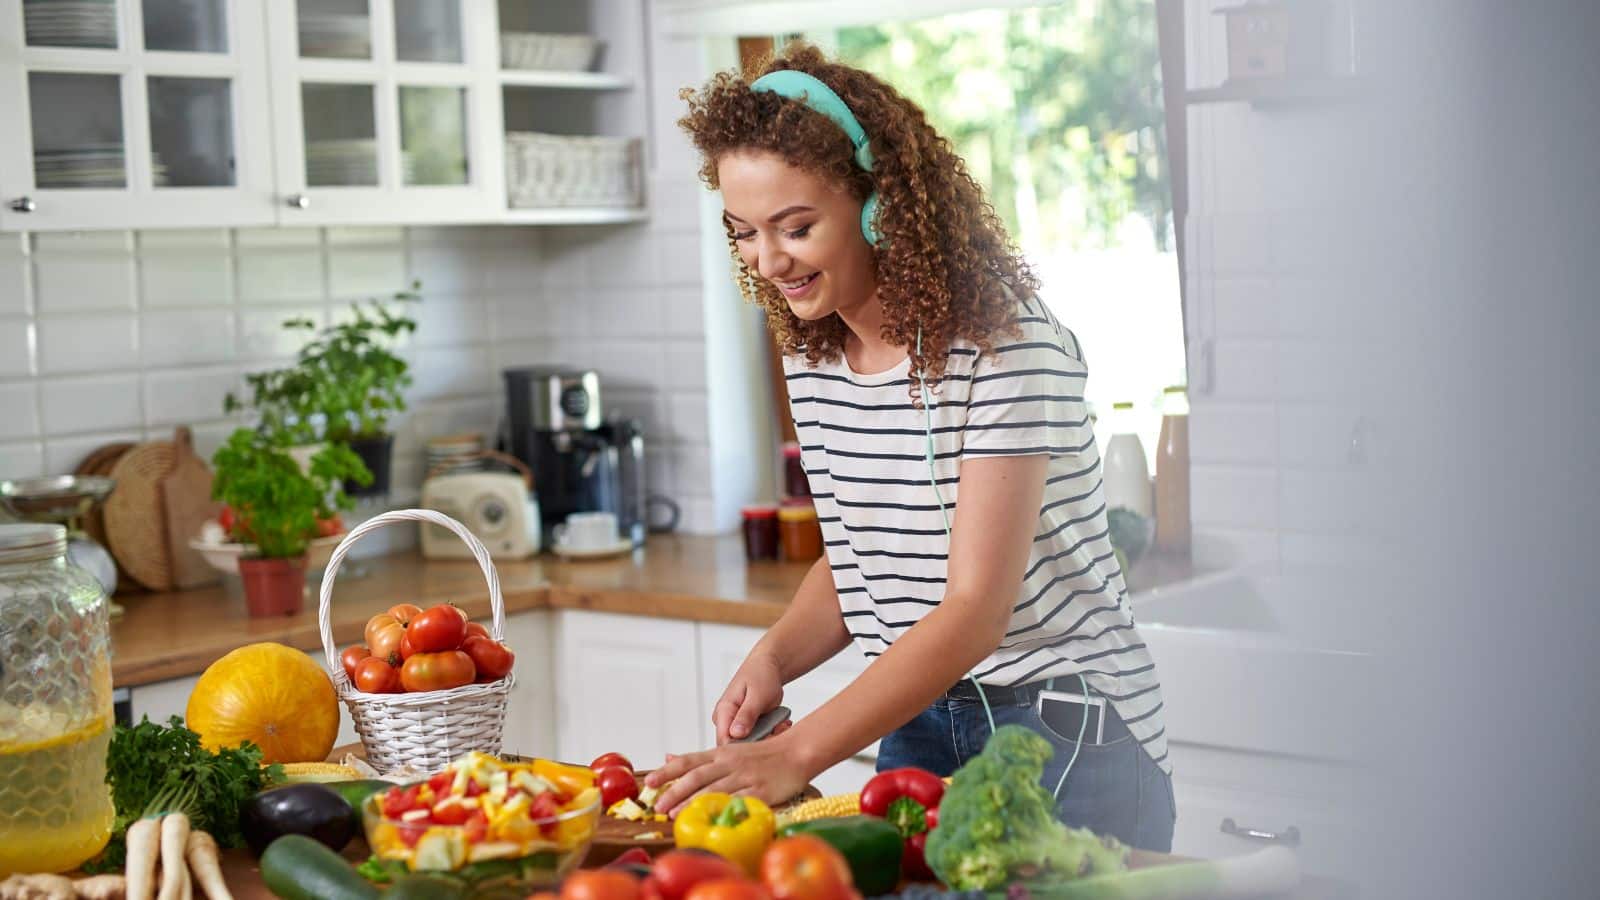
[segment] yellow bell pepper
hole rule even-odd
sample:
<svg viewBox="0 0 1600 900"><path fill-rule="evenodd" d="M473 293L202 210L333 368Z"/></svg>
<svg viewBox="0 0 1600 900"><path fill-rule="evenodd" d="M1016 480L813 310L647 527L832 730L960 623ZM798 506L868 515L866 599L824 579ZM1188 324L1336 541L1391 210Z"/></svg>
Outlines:
<svg viewBox="0 0 1600 900"><path fill-rule="evenodd" d="M534 774L544 779L554 786L566 797L575 797L585 789L593 786L595 782L595 773L588 768L563 764L544 759L535 759L530 766Z"/></svg>
<svg viewBox="0 0 1600 900"><path fill-rule="evenodd" d="M757 877L760 858L773 839L775 827L775 815L765 803L753 797L733 797L725 793L702 793L688 803L674 821L673 829L675 845L680 848L698 848L713 852L737 864L751 877Z"/></svg>

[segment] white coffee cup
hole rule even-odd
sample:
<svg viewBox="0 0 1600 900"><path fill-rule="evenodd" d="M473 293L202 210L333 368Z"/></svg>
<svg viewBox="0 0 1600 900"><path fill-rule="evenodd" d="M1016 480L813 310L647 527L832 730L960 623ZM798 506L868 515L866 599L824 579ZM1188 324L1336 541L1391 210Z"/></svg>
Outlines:
<svg viewBox="0 0 1600 900"><path fill-rule="evenodd" d="M557 524L552 530L552 535L557 547L563 550L580 552L613 548L619 541L618 521L614 513L603 511L594 511L569 514L564 523Z"/></svg>

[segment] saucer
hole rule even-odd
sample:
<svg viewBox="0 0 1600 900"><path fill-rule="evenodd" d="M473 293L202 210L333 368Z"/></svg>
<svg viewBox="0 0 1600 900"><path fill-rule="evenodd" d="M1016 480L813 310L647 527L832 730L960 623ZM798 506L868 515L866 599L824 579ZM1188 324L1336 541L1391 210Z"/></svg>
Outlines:
<svg viewBox="0 0 1600 900"><path fill-rule="evenodd" d="M632 541L625 539L619 539L616 543L609 546L579 549L556 545L552 549L555 554L566 559L579 560L604 558L629 553L634 549Z"/></svg>

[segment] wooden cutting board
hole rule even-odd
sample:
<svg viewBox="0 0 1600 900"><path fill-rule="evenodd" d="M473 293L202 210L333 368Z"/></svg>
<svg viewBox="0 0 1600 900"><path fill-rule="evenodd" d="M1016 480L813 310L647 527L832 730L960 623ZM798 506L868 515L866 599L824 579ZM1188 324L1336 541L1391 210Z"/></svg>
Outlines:
<svg viewBox="0 0 1600 900"><path fill-rule="evenodd" d="M634 846L644 849L653 857L673 848L674 843L672 822L645 821L633 822L602 813L584 865L588 867L603 865ZM774 813L779 814L791 807L822 796L816 787L808 785L802 793L788 802L774 806ZM642 789L644 776L649 772L636 773L636 777ZM658 834L641 840L640 835Z"/></svg>
<svg viewBox="0 0 1600 900"><path fill-rule="evenodd" d="M134 581L151 590L166 591L173 588L173 573L166 528L162 483L172 472L177 456L175 444L169 440L140 443L129 450L117 461L110 474L118 484L104 506L104 519L108 546L115 559Z"/></svg>
<svg viewBox="0 0 1600 900"><path fill-rule="evenodd" d="M198 535L204 522L214 519L220 514L223 503L211 499L213 475L206 463L194 452L192 434L187 426L179 426L173 440L176 457L171 473L160 483L173 585L178 589L189 589L214 583L221 579L217 570L208 564L200 553L189 546L190 540Z"/></svg>

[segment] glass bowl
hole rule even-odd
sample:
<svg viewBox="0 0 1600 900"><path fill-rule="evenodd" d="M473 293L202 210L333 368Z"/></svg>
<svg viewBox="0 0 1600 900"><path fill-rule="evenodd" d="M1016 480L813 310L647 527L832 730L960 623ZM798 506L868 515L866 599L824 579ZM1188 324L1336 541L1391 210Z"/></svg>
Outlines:
<svg viewBox="0 0 1600 900"><path fill-rule="evenodd" d="M467 825L420 824L386 816L381 809L385 790L370 795L362 804L363 825L368 844L384 869L396 876L412 872L427 872L460 880L479 890L510 888L523 891L552 886L583 862L597 829L601 805L598 797L586 806L541 818L522 813L511 817L510 827L497 827L494 834L474 843L468 837ZM408 831L417 838L409 845L401 836Z"/></svg>

